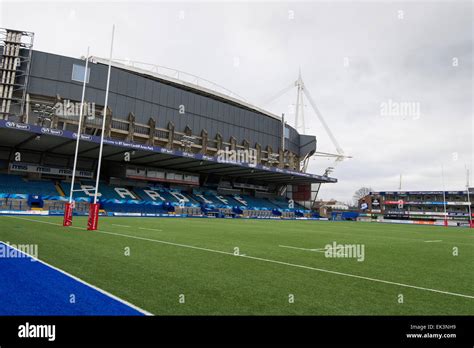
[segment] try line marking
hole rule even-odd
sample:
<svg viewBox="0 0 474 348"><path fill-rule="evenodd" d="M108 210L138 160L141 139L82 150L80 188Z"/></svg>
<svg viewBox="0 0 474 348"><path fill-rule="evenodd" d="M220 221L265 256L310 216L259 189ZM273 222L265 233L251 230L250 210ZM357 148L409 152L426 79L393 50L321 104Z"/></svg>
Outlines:
<svg viewBox="0 0 474 348"><path fill-rule="evenodd" d="M434 242L442 242L442 240L426 240L428 241L423 241L427 243Z"/></svg>
<svg viewBox="0 0 474 348"><path fill-rule="evenodd" d="M44 261L29 254L24 252L13 246L0 241L0 243L4 244L10 248L14 249L23 254L38 262L39 262L48 267L75 280L76 281L85 285L121 303L138 311L139 312L148 316L152 316L153 314L128 302L128 301L122 299L110 293L87 282L78 277L75 276Z"/></svg>
<svg viewBox="0 0 474 348"><path fill-rule="evenodd" d="M312 249L308 248L304 248L291 246L279 245L279 247L295 249L300 250L316 252L326 253L327 250L329 250L328 251L333 249L332 247L327 249L326 249L324 248L316 248ZM345 253L342 255L347 256L349 256Z"/></svg>
<svg viewBox="0 0 474 348"><path fill-rule="evenodd" d="M140 227L138 228L142 230L146 230L155 231L161 232L164 230L158 229L146 228Z"/></svg>
<svg viewBox="0 0 474 348"><path fill-rule="evenodd" d="M472 299L474 299L474 295L469 295L457 293L434 289L422 287L401 283L384 280L330 270L297 264L274 260L257 257L246 255L238 255L242 258L245 258L292 267L304 269L337 275L359 279L375 282L426 291L448 295ZM97 230L94 232L105 234L118 236L122 237L148 241L163 244L198 250L227 255L234 256L236 255L232 252L223 251L177 243L175 243L142 237L105 231L101 230ZM6 216L4 217L22 220L53 225L63 227L62 224L51 222L13 216ZM83 230L87 230L86 228L71 226L68 228L73 228Z"/></svg>
<svg viewBox="0 0 474 348"><path fill-rule="evenodd" d="M279 247L285 248L289 248L293 249L309 251L320 252L325 252L325 249L323 248L314 248L316 249L305 248L290 246L283 245L279 245Z"/></svg>

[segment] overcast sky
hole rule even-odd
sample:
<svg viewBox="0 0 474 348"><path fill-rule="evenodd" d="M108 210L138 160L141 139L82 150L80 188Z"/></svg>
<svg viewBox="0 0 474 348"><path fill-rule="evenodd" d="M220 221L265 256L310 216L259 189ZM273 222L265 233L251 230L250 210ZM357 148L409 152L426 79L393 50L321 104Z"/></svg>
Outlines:
<svg viewBox="0 0 474 348"><path fill-rule="evenodd" d="M65 1L48 2L0 1L0 26L36 32L34 49L76 57L84 56L88 45L93 55L107 58L112 24L116 25L114 57L152 63L182 70L213 81L233 91L255 105L263 107L279 115L284 112L293 125L296 90L290 91L272 103L265 104L267 100L296 79L300 67L304 82L345 153L354 157L337 165L333 176L339 179L339 183L322 186L320 197L350 201L354 191L364 185L377 190L397 190L401 173L403 190L437 190L442 188L441 166L444 167L446 189L455 190L464 189L466 182L465 167L473 165L473 45L474 19L472 2L315 2L188 2L180 3L123 1L119 2ZM305 115L306 133L318 136L318 151L334 152L335 148L306 100ZM335 162L328 159L311 160L308 172L319 174ZM409 102L413 108L403 115L397 115L395 107Z"/></svg>

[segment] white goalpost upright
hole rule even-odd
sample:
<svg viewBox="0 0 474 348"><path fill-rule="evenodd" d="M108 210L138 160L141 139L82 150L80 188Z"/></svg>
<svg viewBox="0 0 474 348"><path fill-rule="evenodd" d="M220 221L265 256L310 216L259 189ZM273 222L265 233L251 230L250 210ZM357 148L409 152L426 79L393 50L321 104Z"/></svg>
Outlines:
<svg viewBox="0 0 474 348"><path fill-rule="evenodd" d="M447 210L447 206L445 190L444 173L444 168L442 164L441 168L442 186L443 193L442 198L443 196L444 217L444 226L447 227L448 227Z"/></svg>
<svg viewBox="0 0 474 348"><path fill-rule="evenodd" d="M87 51L83 81L81 101L80 108L77 134L76 139L75 153L74 158L70 190L68 203L65 204L63 226L71 226L72 224L73 211L75 207L74 205L73 196L76 173L78 156L79 144L81 136L82 124L84 107L85 97L85 93L87 81L88 73L89 52L89 48L88 46Z"/></svg>
<svg viewBox="0 0 474 348"><path fill-rule="evenodd" d="M474 228L474 225L472 219L472 213L470 196L469 187L470 177L469 179L470 174L469 170L466 166L466 188L467 192L468 210L469 217L468 219L470 228Z"/></svg>
<svg viewBox="0 0 474 348"><path fill-rule="evenodd" d="M93 203L90 204L89 211L88 225L87 228L89 230L97 230L98 221L99 205L97 202L99 182L100 176L102 157L105 128L107 112L108 102L108 98L110 82L111 68L113 48L114 39L115 25L112 25L112 34L110 50L108 69L105 98L103 113L102 126L100 142L99 149L98 161L98 165L96 175L96 179L94 196Z"/></svg>

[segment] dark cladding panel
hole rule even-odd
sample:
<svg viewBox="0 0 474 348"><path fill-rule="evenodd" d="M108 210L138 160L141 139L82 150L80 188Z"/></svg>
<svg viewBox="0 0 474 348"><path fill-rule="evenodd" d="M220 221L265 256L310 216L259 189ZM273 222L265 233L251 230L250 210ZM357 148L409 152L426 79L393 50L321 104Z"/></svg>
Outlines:
<svg viewBox="0 0 474 348"><path fill-rule="evenodd" d="M235 112L235 122L233 123L234 125L239 127L243 125L242 116L241 112L238 108Z"/></svg>
<svg viewBox="0 0 474 348"><path fill-rule="evenodd" d="M58 88L56 94L58 94L64 98L70 99L73 100L80 101L82 97L82 86L79 84L71 84L68 90L67 88L67 84L61 83L62 84L58 84Z"/></svg>
<svg viewBox="0 0 474 348"><path fill-rule="evenodd" d="M145 119L144 108L144 103L140 100L137 99L135 103L135 109L134 114L136 117L136 122L141 123L146 123Z"/></svg>
<svg viewBox="0 0 474 348"><path fill-rule="evenodd" d="M185 114L189 116L189 124L191 128L192 129L194 134L198 133L198 132L194 130L198 129L200 130L201 128L198 123L197 120L197 119L194 115L190 113L187 113ZM200 135L199 133L198 135Z"/></svg>
<svg viewBox="0 0 474 348"><path fill-rule="evenodd" d="M278 135L281 136L282 129L282 125L281 121L277 121L279 122L273 122L269 128L270 129L272 134Z"/></svg>
<svg viewBox="0 0 474 348"><path fill-rule="evenodd" d="M60 59L59 62L58 76L58 80L63 81L67 81L71 79L72 75L72 67L73 63L72 60L68 59Z"/></svg>
<svg viewBox="0 0 474 348"><path fill-rule="evenodd" d="M159 106L157 111L158 113L157 127L162 128L167 128L168 122L166 119L166 108L162 106ZM155 116L154 114L153 116Z"/></svg>
<svg viewBox="0 0 474 348"><path fill-rule="evenodd" d="M117 102L117 94L113 93L109 93L108 102L108 104L111 109L112 110L116 110L116 108L115 106ZM105 91L99 90L97 90L97 97L96 99L99 103L99 105L103 106L105 101Z"/></svg>
<svg viewBox="0 0 474 348"><path fill-rule="evenodd" d="M116 105L117 107L114 111L113 109L114 115L119 114L122 110L126 110L126 98L122 96L118 95L117 97L117 101Z"/></svg>
<svg viewBox="0 0 474 348"><path fill-rule="evenodd" d="M168 86L164 85L163 84L160 88L159 100L158 101L161 105L168 106L168 98L169 90Z"/></svg>
<svg viewBox="0 0 474 348"><path fill-rule="evenodd" d="M238 143L240 143L240 142L244 137L244 129L242 126L240 129L239 127L237 132L232 135L235 137L236 137Z"/></svg>
<svg viewBox="0 0 474 348"><path fill-rule="evenodd" d="M215 139L216 133L220 132L227 143L231 135L235 136L239 145L245 138L253 145L258 142L264 150L269 144L276 151L280 146L281 138L281 122L277 119L272 118L236 105L229 104L220 100L205 96L140 75L133 72L112 67L109 102L114 117L126 119L131 111L135 114L137 122L144 123L148 122L149 117L157 117L157 127L166 128L170 120L176 124L176 130L182 132L187 123L192 129L194 134L199 135L202 129L206 129L210 139ZM85 66L84 60L33 51L33 60L28 90L32 94L48 96L53 98L59 93L61 97L80 101L83 83L71 80L73 64ZM101 107L104 103L107 72L107 65L90 63L91 70L89 82L87 86L88 94L88 101L95 102L97 107ZM299 134L290 127L290 136L287 147L294 152L299 153ZM185 105L185 116L178 114L179 105Z"/></svg>
<svg viewBox="0 0 474 348"><path fill-rule="evenodd" d="M257 121L259 117L255 114L250 112L249 113L251 120L250 124L250 128L254 130L259 130L259 126Z"/></svg>
<svg viewBox="0 0 474 348"><path fill-rule="evenodd" d="M196 94L195 96L196 100L196 104L197 112L195 112L199 115L201 115L205 114L206 106L206 102L205 104L206 98L202 96Z"/></svg>
<svg viewBox="0 0 474 348"><path fill-rule="evenodd" d="M160 90L161 84L158 82L154 81L152 87L153 85L152 94L152 102L156 104L159 104L160 96Z"/></svg>
<svg viewBox="0 0 474 348"><path fill-rule="evenodd" d="M177 100L176 101L178 110L182 104L183 108L184 106L184 110L186 114L190 114L192 109L192 107L189 100L188 93L182 90L177 90L179 91Z"/></svg>
<svg viewBox="0 0 474 348"><path fill-rule="evenodd" d="M103 69L99 69L99 67L96 63L95 65L97 68L91 70L90 86L96 86L99 80L100 81L104 81L104 79L107 79L107 75L103 72ZM112 69L112 71L110 75L110 92L113 93L119 93L119 78L120 74L119 73L118 74L116 69Z"/></svg>
<svg viewBox="0 0 474 348"><path fill-rule="evenodd" d="M218 109L218 110L217 114L218 118L224 121L225 122L229 122L229 121L226 114L224 110L224 107L225 103L219 102L217 103Z"/></svg>
<svg viewBox="0 0 474 348"><path fill-rule="evenodd" d="M222 118L219 113L219 102L213 99L210 99L209 97L210 105L210 112L205 116L212 115L211 118L219 120L222 120Z"/></svg>
<svg viewBox="0 0 474 348"><path fill-rule="evenodd" d="M151 106L151 114L149 116L154 118L154 119L159 121L156 123L157 128L158 126L159 128L159 122L160 107L156 104L150 104Z"/></svg>
<svg viewBox="0 0 474 348"><path fill-rule="evenodd" d="M48 54L46 53L33 51L34 55L33 53L32 59L31 70L30 74L33 76L48 78L47 71L47 70L43 68L46 66L47 62L47 58Z"/></svg>
<svg viewBox="0 0 474 348"><path fill-rule="evenodd" d="M96 90L96 104L101 106L102 107L104 106L105 100L105 91L103 90ZM108 101L113 101L115 104L117 99L117 94L111 93L109 93L109 96ZM111 104L108 105L111 107ZM114 109L111 110L115 110L115 107Z"/></svg>
<svg viewBox="0 0 474 348"><path fill-rule="evenodd" d="M58 80L59 78L59 74L58 70L60 66L60 57L55 55L49 55L47 58L47 62L45 66L46 74L48 78L54 80Z"/></svg>
<svg viewBox="0 0 474 348"><path fill-rule="evenodd" d="M175 119L176 121L175 123L176 127L176 131L181 132L183 132L185 128L188 123L188 116L179 114L178 113L177 111L171 108L169 108L170 112L170 115L171 119ZM176 117L174 116L177 115Z"/></svg>
<svg viewBox="0 0 474 348"><path fill-rule="evenodd" d="M143 99L151 102L153 97L153 89L154 81L150 80L151 79L146 79L145 82L144 92Z"/></svg>
<svg viewBox="0 0 474 348"><path fill-rule="evenodd" d="M175 97L174 106L178 111L181 105L184 106L184 109L186 112L187 108L187 104L186 99L184 93L184 91L180 89L176 89Z"/></svg>
<svg viewBox="0 0 474 348"><path fill-rule="evenodd" d="M192 114L196 114L198 112L197 108L198 104L196 101L196 99L195 95L186 91L185 92L186 104L186 112L188 112Z"/></svg>
<svg viewBox="0 0 474 348"><path fill-rule="evenodd" d="M140 100L144 100L145 96L146 79L145 81L141 81L142 79L140 78L140 83L137 84L136 89L136 98ZM145 83L142 83L143 82Z"/></svg>
<svg viewBox="0 0 474 348"><path fill-rule="evenodd" d="M229 113L230 115L229 120L230 124L236 124L237 122L237 108L233 106L229 106L230 110Z"/></svg>
<svg viewBox="0 0 474 348"><path fill-rule="evenodd" d="M229 123L223 122L219 122L218 126L217 127L216 132L218 132L222 134L228 134L230 133L229 128Z"/></svg>
<svg viewBox="0 0 474 348"><path fill-rule="evenodd" d="M125 109L120 111L119 115L123 115L127 118L129 113L131 112L135 114L136 114L135 106L136 104L136 100L135 98L127 97L126 96Z"/></svg>
<svg viewBox="0 0 474 348"><path fill-rule="evenodd" d="M86 87L85 96L85 100L88 101L92 101L99 100L99 98L97 96L98 90L89 88L88 90ZM109 101L110 99L110 95L112 95L111 93L109 96ZM81 92L82 94L82 89Z"/></svg>
<svg viewBox="0 0 474 348"><path fill-rule="evenodd" d="M143 105L143 119L142 123L143 123L147 124L150 117L152 117L152 104L147 102L144 102Z"/></svg>
<svg viewBox="0 0 474 348"><path fill-rule="evenodd" d="M29 93L35 94L39 94L43 93L41 91L42 79L34 77L30 77L29 81L29 85L28 87Z"/></svg>
<svg viewBox="0 0 474 348"><path fill-rule="evenodd" d="M175 116L174 110L168 107L165 107L166 119L173 122L175 126L177 131L180 131L182 126L182 119L173 116Z"/></svg>
<svg viewBox="0 0 474 348"><path fill-rule="evenodd" d="M128 74L121 70L118 71L118 76L117 93L125 95L127 95L127 90Z"/></svg>
<svg viewBox="0 0 474 348"><path fill-rule="evenodd" d="M301 157L303 157L309 153L314 153L316 150L317 146L316 137L314 136L304 135L300 135L300 141L299 150L298 152Z"/></svg>
<svg viewBox="0 0 474 348"><path fill-rule="evenodd" d="M128 75L127 90L127 95L133 98L137 98L137 90L138 78L140 78L136 75L130 74L126 74Z"/></svg>
<svg viewBox="0 0 474 348"><path fill-rule="evenodd" d="M168 87L167 90L168 91L166 99L165 105L171 108L177 108L177 93L176 88L172 87Z"/></svg>
<svg viewBox="0 0 474 348"><path fill-rule="evenodd" d="M211 134L216 134L219 127L218 122L213 122L209 120L206 120L204 123L205 125L206 126L202 128L206 128Z"/></svg>
<svg viewBox="0 0 474 348"><path fill-rule="evenodd" d="M231 106L228 104L224 104L224 114L226 122L231 123L233 123L233 118L231 112Z"/></svg>

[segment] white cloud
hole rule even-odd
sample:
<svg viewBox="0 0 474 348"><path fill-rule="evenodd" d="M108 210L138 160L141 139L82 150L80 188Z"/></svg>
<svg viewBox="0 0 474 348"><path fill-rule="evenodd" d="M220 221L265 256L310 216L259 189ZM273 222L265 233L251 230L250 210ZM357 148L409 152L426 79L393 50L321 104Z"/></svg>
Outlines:
<svg viewBox="0 0 474 348"><path fill-rule="evenodd" d="M78 57L84 54L88 45L95 56L107 56L111 25L116 24L115 57L147 62L173 67L207 78L259 104L295 80L300 67L307 86L341 145L353 158L338 165L334 174L341 181L337 184L324 186L321 191L322 198L351 199L353 192L361 186L370 186L378 190L398 188L399 174L403 173L405 189L441 189L440 166L445 165L445 186L451 189L462 189L465 183L464 166L473 164L473 97L473 33L472 2L355 2L293 2L289 4L268 2L254 4L245 2L207 3L126 2L114 3L72 2L3 2L2 26L35 31L35 49ZM419 119L380 116L380 104L389 100L418 102L422 113ZM334 148L307 103L305 113L308 133L317 135L320 150L333 152ZM295 93L289 93L267 107L277 114L288 113L288 107L296 101ZM310 172L321 173L333 163L323 158L310 162ZM397 19L399 9L404 11L404 20ZM288 10L294 11L294 18L289 21ZM459 65L452 67L453 56L457 58ZM350 64L344 67L345 56ZM457 153L457 160L453 160L453 153Z"/></svg>

